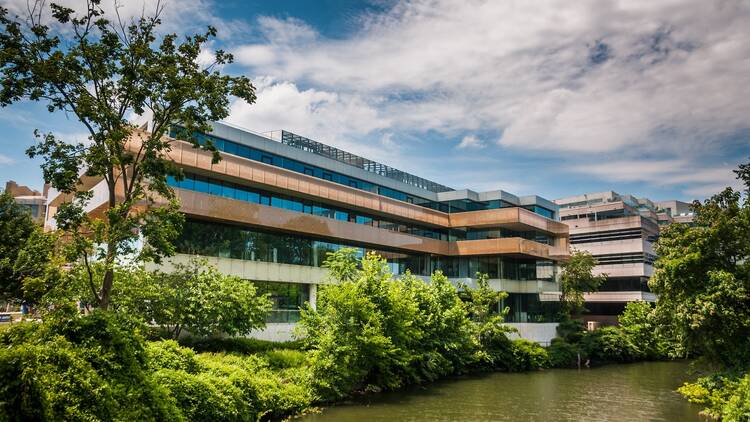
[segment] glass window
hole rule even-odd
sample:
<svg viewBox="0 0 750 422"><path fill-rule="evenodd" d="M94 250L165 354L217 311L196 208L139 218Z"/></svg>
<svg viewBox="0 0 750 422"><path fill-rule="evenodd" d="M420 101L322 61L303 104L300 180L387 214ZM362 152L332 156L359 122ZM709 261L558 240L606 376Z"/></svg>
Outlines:
<svg viewBox="0 0 750 422"><path fill-rule="evenodd" d="M209 187L207 178L199 176L196 176L194 179L195 190L199 192L206 193L210 192L209 191Z"/></svg>
<svg viewBox="0 0 750 422"><path fill-rule="evenodd" d="M323 172L322 177L325 180L332 181L333 179L332 175L331 173Z"/></svg>
<svg viewBox="0 0 750 422"><path fill-rule="evenodd" d="M209 187L209 192L207 193L214 195L221 195L222 193L222 186L220 182L213 181L209 181L208 183Z"/></svg>
<svg viewBox="0 0 750 422"><path fill-rule="evenodd" d="M262 155L261 158L261 162L272 165L274 164L274 160L273 157L266 155Z"/></svg>
<svg viewBox="0 0 750 422"><path fill-rule="evenodd" d="M238 153L238 144L229 141L225 141L225 152L229 153L230 154L237 155Z"/></svg>
<svg viewBox="0 0 750 422"><path fill-rule="evenodd" d="M304 169L304 174L311 176L314 176L314 170L312 168L306 167Z"/></svg>

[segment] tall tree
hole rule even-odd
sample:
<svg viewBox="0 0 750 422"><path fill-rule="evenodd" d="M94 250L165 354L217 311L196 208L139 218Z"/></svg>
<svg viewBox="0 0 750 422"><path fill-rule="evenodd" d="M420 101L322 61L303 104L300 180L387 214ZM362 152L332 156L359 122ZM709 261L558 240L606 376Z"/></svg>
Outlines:
<svg viewBox="0 0 750 422"><path fill-rule="evenodd" d="M16 202L9 192L2 192L0 198L0 299L11 302L20 302L23 296L22 283L23 277L16 274L14 267L19 254L23 249L28 239L35 230L35 225L28 210Z"/></svg>
<svg viewBox="0 0 750 422"><path fill-rule="evenodd" d="M570 259L562 265L561 282L561 306L564 313L574 318L578 317L585 311L584 304L584 293L596 292L599 288L607 279L607 275L593 275L593 269L597 264L597 260L587 251L574 250L571 254Z"/></svg>
<svg viewBox="0 0 750 422"><path fill-rule="evenodd" d="M743 366L750 358L750 200L747 195L750 191L750 164L742 164L736 172L737 176L747 186L744 200L741 192L728 188L702 203L697 201L693 203L694 218L693 225L673 224L663 230L657 243L656 250L659 256L654 274L649 283L652 290L659 295L656 310L661 323L661 329L672 338L678 339L688 352L698 353L714 361L727 366Z"/></svg>
<svg viewBox="0 0 750 422"><path fill-rule="evenodd" d="M117 258L126 254L145 260L157 260L174 252L172 242L179 232L183 220L174 194L165 181L168 174L181 178L181 173L165 156L171 144L164 136L174 122L179 122L181 129L177 136L213 153L214 163L221 158L211 141L200 146L193 133L211 131L210 122L227 117L231 95L252 103L255 99L254 87L247 78L222 75L219 69L234 59L222 50L215 51L213 63L202 68L197 57L217 32L212 26L204 33L180 38L175 34L157 35L163 5L158 3L153 13L124 22L116 12L110 20L97 0L87 0L86 9L79 12L53 3L47 8L43 0L31 3L26 18L11 17L7 9L0 7L0 105L5 106L24 99L46 102L49 111L75 115L88 132L89 142L73 144L58 139L52 133L36 134L40 142L26 151L30 157L42 156L44 180L59 191L71 195L72 200L59 207L56 217L57 226L71 238L68 257L90 267L91 256L104 263L103 276L89 270L89 287L99 307L105 309L109 306ZM101 216L94 218L84 211L93 194L79 188L80 176L102 179L106 185L107 207ZM132 114L149 116L151 132L139 134L140 142L131 143L136 127L125 117ZM43 23L43 16L49 10L55 23L50 25ZM165 200L168 205L158 206L157 197Z"/></svg>

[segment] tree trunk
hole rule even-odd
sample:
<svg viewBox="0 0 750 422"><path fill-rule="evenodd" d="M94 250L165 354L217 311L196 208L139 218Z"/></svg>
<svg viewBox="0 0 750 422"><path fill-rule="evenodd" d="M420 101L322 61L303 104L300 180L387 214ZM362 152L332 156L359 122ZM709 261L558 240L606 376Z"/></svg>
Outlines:
<svg viewBox="0 0 750 422"><path fill-rule="evenodd" d="M106 270L104 277L101 291L100 295L100 299L99 308L103 310L107 310L109 305L110 297L111 290L112 290L114 274L114 271L111 267Z"/></svg>

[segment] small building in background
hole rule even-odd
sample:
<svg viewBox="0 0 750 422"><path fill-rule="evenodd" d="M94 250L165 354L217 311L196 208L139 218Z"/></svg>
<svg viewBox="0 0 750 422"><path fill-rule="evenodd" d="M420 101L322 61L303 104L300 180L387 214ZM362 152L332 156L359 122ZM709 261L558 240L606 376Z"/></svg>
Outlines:
<svg viewBox="0 0 750 422"><path fill-rule="evenodd" d="M47 199L45 194L32 189L27 186L20 185L14 181L7 181L4 191L10 193L17 203L28 208L33 220L38 224L42 225L45 219Z"/></svg>
<svg viewBox="0 0 750 422"><path fill-rule="evenodd" d="M656 256L654 245L660 233L660 227L676 222L689 223L693 220L690 204L675 200L658 202L612 191L605 191L561 198L554 201L560 208L560 219L569 226L571 248L590 252L598 261L594 274L607 274L608 278L598 292L585 295L587 312L584 316L584 321L596 321L603 324L616 324L627 303L640 300L654 303L657 298L649 289L648 282L653 273Z"/></svg>

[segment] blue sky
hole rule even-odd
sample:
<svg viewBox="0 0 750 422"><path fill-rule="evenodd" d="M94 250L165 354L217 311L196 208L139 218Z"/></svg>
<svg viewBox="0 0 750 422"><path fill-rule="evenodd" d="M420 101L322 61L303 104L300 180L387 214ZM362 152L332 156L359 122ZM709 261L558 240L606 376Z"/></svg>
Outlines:
<svg viewBox="0 0 750 422"><path fill-rule="evenodd" d="M655 199L701 199L727 185L737 186L731 170L750 156L750 15L749 2L692 0L676 1L435 1L246 1L174 0L167 2L163 30L192 33L211 23L219 29L219 38L210 46L233 52L237 61L223 71L250 76L258 90L258 101L251 105L234 100L228 122L259 132L284 129L372 158L452 187L479 190L501 189L518 194L537 194L551 199L592 191L614 190ZM23 102L0 110L0 184L10 179L40 189L42 184L39 163L25 157L24 150L34 142L33 130L50 131L70 141L85 141L85 133L72 115L48 114L43 104ZM140 13L143 1L126 1L120 12L126 16ZM11 9L25 5L25 0L6 0ZM68 0L74 7L82 1Z"/></svg>

